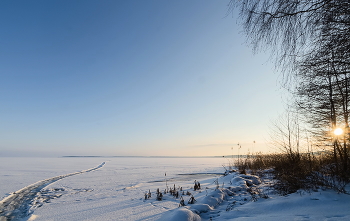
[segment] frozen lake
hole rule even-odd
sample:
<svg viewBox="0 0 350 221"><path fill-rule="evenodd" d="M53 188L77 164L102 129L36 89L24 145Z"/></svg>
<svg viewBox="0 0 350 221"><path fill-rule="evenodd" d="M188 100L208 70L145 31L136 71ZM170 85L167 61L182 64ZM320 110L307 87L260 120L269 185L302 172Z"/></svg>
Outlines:
<svg viewBox="0 0 350 221"><path fill-rule="evenodd" d="M224 173L223 165L228 163L228 158L162 158L140 157L61 157L59 158L1 158L0 173L0 194L2 199L11 193L38 181L95 167L105 162L104 166L96 170L63 178L51 184L44 188L46 196L37 199L37 204L31 208L32 215L31 219L40 220L139 220L153 220L159 218L161 213L178 207L178 202L173 200L167 202L163 201L161 206L157 206L157 202L153 203L144 203L144 193L151 189L153 193L156 188L165 189L167 184L171 185L175 184L190 189L193 185L194 180L207 180L212 183L213 178L220 176L209 173ZM46 197L50 200L45 201Z"/></svg>
<svg viewBox="0 0 350 221"><path fill-rule="evenodd" d="M293 220L310 220L314 221L323 220L350 220L349 208L350 194L340 194L330 189L319 189L312 191L305 191L301 190L287 196L281 196L275 193L270 187L271 178L263 179L253 175L240 174L234 171L226 176L218 175L224 172L222 165L227 165L231 159L225 158L158 158L136 157L63 157L59 158L1 158L0 171L0 221L14 220L25 221L43 221L122 220L132 221L141 220L193 221L226 220L266 220L270 221ZM168 187L174 189L179 193L179 197L163 191ZM158 189L165 194L160 202L156 198L156 193ZM195 191L194 186L195 180L200 182L200 189ZM180 199L184 199L185 206L179 207ZM144 195L150 191L152 196L146 199ZM194 204L189 203L193 196L195 200Z"/></svg>

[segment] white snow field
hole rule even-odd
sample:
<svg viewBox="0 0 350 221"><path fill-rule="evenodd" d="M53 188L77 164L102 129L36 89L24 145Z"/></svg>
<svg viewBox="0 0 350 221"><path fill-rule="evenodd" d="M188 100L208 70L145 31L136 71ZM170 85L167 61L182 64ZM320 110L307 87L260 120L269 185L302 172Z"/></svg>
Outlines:
<svg viewBox="0 0 350 221"><path fill-rule="evenodd" d="M104 162L98 166L94 168L73 173L62 175L56 176L48 179L42 180L9 194L9 196L5 197L0 203L0 211L3 216L1 219L5 219L3 218L6 217L6 219L15 219L19 217L24 217L29 215L27 209L32 200L36 197L43 188L48 185L61 179L71 176L96 170L102 167L106 163Z"/></svg>
<svg viewBox="0 0 350 221"><path fill-rule="evenodd" d="M229 163L226 158L162 158L140 157L75 157L53 158L6 158L2 157L0 167L0 220L33 220L37 221L62 220L172 220L176 221L217 220L350 220L350 194L339 194L332 190L319 190L311 192L300 191L286 196L278 196L269 186L269 179L261 179L255 176L238 174L234 172L223 177L224 169L222 165ZM163 196L161 201L157 200L157 191L158 187ZM200 183L200 189L194 190L195 181ZM185 206L178 207L182 198ZM195 204L190 204L191 197Z"/></svg>

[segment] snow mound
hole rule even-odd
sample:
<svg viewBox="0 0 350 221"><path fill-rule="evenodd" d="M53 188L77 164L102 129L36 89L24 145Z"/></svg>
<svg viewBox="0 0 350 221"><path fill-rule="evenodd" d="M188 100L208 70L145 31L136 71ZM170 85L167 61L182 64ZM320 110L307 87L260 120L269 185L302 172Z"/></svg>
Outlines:
<svg viewBox="0 0 350 221"><path fill-rule="evenodd" d="M235 192L243 191L247 190L247 188L252 186L261 184L261 181L259 177L257 176L251 175L247 175L241 174L231 179L231 186L232 184L231 190Z"/></svg>
<svg viewBox="0 0 350 221"><path fill-rule="evenodd" d="M160 219L160 220L175 221L201 221L201 219L199 215L190 210L186 208L182 207L175 210L168 214L167 214Z"/></svg>
<svg viewBox="0 0 350 221"><path fill-rule="evenodd" d="M222 189L218 189L214 191L213 191L207 196L203 199L202 203L205 204L206 204L212 207L216 207L217 206L223 201L226 194L226 191Z"/></svg>
<svg viewBox="0 0 350 221"><path fill-rule="evenodd" d="M244 178L247 183L248 186L257 185L261 184L261 181L259 177L254 175L246 175L243 174L239 176L243 178Z"/></svg>
<svg viewBox="0 0 350 221"><path fill-rule="evenodd" d="M193 204L188 204L187 206L178 208L173 211L166 216L165 216L160 220L191 220L212 219L221 216L215 212L222 204L226 205L226 211L232 210L235 206L240 205L246 204L248 202L257 200L259 192L256 192L258 186L262 183L259 177L254 175L249 175L243 174L233 173L221 178L220 184L222 180L223 182L221 189L218 184L219 182L218 180L214 181L215 185L215 189L213 187L209 193L207 188L204 196L204 192L196 195L196 202ZM228 201L229 198L232 202L230 204Z"/></svg>
<svg viewBox="0 0 350 221"><path fill-rule="evenodd" d="M186 208L191 209L191 211L195 212L196 214L205 213L211 210L213 210L213 207L212 207L207 204L194 204L190 207L187 206Z"/></svg>

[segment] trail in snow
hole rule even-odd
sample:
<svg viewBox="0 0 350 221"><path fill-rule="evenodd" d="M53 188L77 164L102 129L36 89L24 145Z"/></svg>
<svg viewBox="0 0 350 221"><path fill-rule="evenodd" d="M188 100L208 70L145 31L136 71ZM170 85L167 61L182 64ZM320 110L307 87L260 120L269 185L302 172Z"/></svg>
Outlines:
<svg viewBox="0 0 350 221"><path fill-rule="evenodd" d="M28 216L29 204L33 199L39 191L48 185L57 181L64 178L75 175L93 171L98 169L104 166L105 162L104 162L96 167L90 169L77 172L58 176L43 180L37 182L33 184L27 186L13 193L7 197L0 201L0 221L14 220Z"/></svg>

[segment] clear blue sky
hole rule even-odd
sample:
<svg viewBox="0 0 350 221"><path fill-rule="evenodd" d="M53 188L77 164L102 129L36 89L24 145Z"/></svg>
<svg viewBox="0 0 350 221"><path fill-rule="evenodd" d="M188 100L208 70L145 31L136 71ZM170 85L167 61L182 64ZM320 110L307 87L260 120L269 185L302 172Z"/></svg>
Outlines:
<svg viewBox="0 0 350 221"><path fill-rule="evenodd" d="M121 1L59 0L55 1L38 0L34 1L0 1L0 155L7 155L196 155L221 155L232 154L231 146L235 155L238 141L242 144L242 152L252 148L255 139L254 151L265 150L269 124L282 110L281 90L278 84L278 76L266 53L253 55L252 50L245 43L245 36L241 33L242 29L237 23L237 15L226 16L228 0L181 0L171 1L155 0Z"/></svg>

